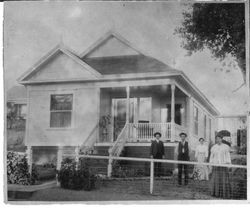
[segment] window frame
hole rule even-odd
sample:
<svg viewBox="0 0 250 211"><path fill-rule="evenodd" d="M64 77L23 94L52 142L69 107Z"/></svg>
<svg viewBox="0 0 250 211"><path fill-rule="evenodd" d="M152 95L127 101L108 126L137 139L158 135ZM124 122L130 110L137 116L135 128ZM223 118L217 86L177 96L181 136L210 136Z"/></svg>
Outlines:
<svg viewBox="0 0 250 211"><path fill-rule="evenodd" d="M61 130L60 129L64 130L65 129L72 129L73 127L74 120L73 122L74 107L75 103L74 102L74 93L62 92L58 93L57 92L53 93L50 93L49 98L50 96L49 101L49 129L55 130L53 129L57 129ZM71 110L52 110L51 108L51 104L52 96L56 96L57 95L72 95L72 101ZM65 112L71 112L70 123L70 125L65 127L52 127L51 124L51 113L62 113Z"/></svg>
<svg viewBox="0 0 250 211"><path fill-rule="evenodd" d="M193 110L193 134L196 136L200 135L199 134L199 110L198 106L194 105ZM197 119L194 117L196 117L195 114L197 110ZM197 128L197 132L196 130Z"/></svg>
<svg viewBox="0 0 250 211"><path fill-rule="evenodd" d="M208 135L209 141L212 141L212 119L210 116L208 119L209 124L208 122L208 128L209 134Z"/></svg>
<svg viewBox="0 0 250 211"><path fill-rule="evenodd" d="M203 133L204 137L205 141L207 138L207 116L205 113L203 118L204 130L204 135Z"/></svg>

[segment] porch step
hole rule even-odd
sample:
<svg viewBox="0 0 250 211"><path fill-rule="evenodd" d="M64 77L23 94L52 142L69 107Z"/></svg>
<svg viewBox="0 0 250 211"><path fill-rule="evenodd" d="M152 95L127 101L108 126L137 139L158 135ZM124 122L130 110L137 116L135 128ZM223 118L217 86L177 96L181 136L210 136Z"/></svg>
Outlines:
<svg viewBox="0 0 250 211"><path fill-rule="evenodd" d="M88 158L90 159L86 159L86 161L89 166L89 167L94 174L102 174L107 175L107 172L108 160L100 159Z"/></svg>
<svg viewBox="0 0 250 211"><path fill-rule="evenodd" d="M95 145L93 154L96 155L105 156L109 156L109 151L108 153L109 147L110 146L96 146Z"/></svg>

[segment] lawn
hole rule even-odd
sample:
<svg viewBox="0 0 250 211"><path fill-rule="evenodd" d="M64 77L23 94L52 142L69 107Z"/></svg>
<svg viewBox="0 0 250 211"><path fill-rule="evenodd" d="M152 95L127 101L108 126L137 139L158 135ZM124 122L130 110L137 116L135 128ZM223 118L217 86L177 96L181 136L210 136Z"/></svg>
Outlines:
<svg viewBox="0 0 250 211"><path fill-rule="evenodd" d="M191 200L195 199L202 200L217 199L209 196L209 190L202 185L197 185L191 184L187 186L178 186L171 181L172 180L166 181L155 181L155 187L153 196L149 192L149 180L136 180L134 181L106 181L101 184L97 189L90 191L80 191L68 190L58 187L47 189L41 190L34 193L31 198L27 199L29 201L114 201L137 200Z"/></svg>

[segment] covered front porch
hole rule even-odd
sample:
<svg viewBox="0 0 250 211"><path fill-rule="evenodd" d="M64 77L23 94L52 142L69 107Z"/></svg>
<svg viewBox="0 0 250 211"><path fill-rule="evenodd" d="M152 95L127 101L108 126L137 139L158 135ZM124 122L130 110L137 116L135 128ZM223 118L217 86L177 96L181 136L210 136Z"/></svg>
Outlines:
<svg viewBox="0 0 250 211"><path fill-rule="evenodd" d="M137 86L115 87L106 87L100 89L100 114L99 135L99 139L98 143L113 143L122 136L126 139L126 143L149 143L154 137L154 132L161 132L163 142L174 142L179 140L178 137L179 133L184 131L187 132L188 118L188 112L187 105L188 97L179 87L174 84L165 84L163 85Z"/></svg>

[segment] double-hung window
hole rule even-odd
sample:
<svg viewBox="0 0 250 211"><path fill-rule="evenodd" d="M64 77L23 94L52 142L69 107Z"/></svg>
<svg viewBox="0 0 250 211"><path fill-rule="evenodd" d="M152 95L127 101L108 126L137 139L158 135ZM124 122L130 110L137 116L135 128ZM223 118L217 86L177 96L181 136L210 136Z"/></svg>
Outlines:
<svg viewBox="0 0 250 211"><path fill-rule="evenodd" d="M197 107L195 105L194 107L194 130L193 130L195 135L198 135L199 122L198 124L199 120L198 122L199 118L199 111Z"/></svg>
<svg viewBox="0 0 250 211"><path fill-rule="evenodd" d="M207 137L207 117L205 113L204 115L204 139L208 138Z"/></svg>
<svg viewBox="0 0 250 211"><path fill-rule="evenodd" d="M72 108L73 98L73 94L55 94L51 95L50 110L50 127L53 128L67 128L71 127L72 115Z"/></svg>

